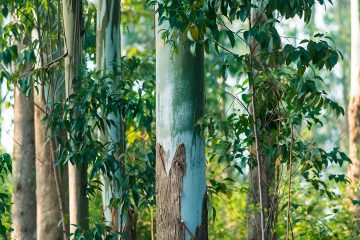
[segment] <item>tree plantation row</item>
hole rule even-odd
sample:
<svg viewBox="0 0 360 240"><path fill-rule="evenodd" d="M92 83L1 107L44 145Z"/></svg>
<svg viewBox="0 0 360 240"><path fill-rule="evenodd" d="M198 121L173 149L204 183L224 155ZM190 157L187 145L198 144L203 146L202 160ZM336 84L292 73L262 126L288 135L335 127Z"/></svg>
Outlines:
<svg viewBox="0 0 360 240"><path fill-rule="evenodd" d="M0 29L1 131L2 147L0 154L0 239L31 240L119 240L172 240L245 239L249 240L302 239L360 239L360 193L359 189L360 167L360 35L359 0L49 0L0 0ZM6 131L6 123L14 129Z"/></svg>

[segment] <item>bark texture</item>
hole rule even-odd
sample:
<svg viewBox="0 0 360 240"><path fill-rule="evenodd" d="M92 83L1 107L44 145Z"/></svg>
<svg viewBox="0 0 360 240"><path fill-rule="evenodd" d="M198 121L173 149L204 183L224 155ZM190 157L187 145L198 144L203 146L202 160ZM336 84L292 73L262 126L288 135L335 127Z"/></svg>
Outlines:
<svg viewBox="0 0 360 240"><path fill-rule="evenodd" d="M265 215L265 239L269 240L274 238L271 232L274 221L276 205L277 204L272 193L274 189L274 182L275 165L272 158L264 158L262 155L261 160L265 166L262 168L261 173L263 197L263 204ZM255 167L249 171L249 188L247 202L247 240L257 240L261 239L261 235L262 231L260 223L259 191L258 178L258 174L257 167ZM250 160L255 162L255 159Z"/></svg>
<svg viewBox="0 0 360 240"><path fill-rule="evenodd" d="M39 95L35 94L34 98L36 104L34 108L35 114L35 126L36 132L35 136L36 154L36 178L37 186L36 190L37 204L37 239L40 240L52 239L57 240L63 240L63 234L60 222L62 220L60 212L60 207L58 199L58 195L54 176L51 147L49 141L48 142L49 133L46 127L41 122L45 115L43 111L46 107L43 94L40 91ZM42 87L38 88L42 90Z"/></svg>
<svg viewBox="0 0 360 240"><path fill-rule="evenodd" d="M14 143L13 164L12 181L13 186L12 203L12 222L14 230L12 233L12 238L18 240L36 240L36 196L35 192L36 188L35 163L35 137L34 122L33 99L33 91L30 91L30 95L27 97L15 84L14 101ZM25 65L23 73L29 71L30 67L29 65Z"/></svg>
<svg viewBox="0 0 360 240"><path fill-rule="evenodd" d="M162 190L157 193L157 207L158 211L157 226L157 231L161 231L161 239L172 239L177 240L184 239L185 231L189 231L181 219L181 203L180 203L183 181L183 177L185 176L186 166L186 153L184 143L178 146L168 174L166 172L165 165L167 157L162 146L158 144L157 148L156 177L156 188ZM203 239L208 239L207 202L206 194L203 199L202 212L202 218L201 225L196 228L195 236L192 239L198 240Z"/></svg>
<svg viewBox="0 0 360 240"><path fill-rule="evenodd" d="M262 234L264 230L264 239L268 240L272 239L276 239L276 234L273 234L272 232L276 218L277 206L278 205L275 192L275 160L273 157L265 156L262 151L266 147L272 147L271 136L272 129L268 127L272 125L260 119L267 119L260 115L274 106L267 105L267 103L263 106L257 106L262 96L257 96L257 92L256 85L250 86L251 92L254 96L252 100L252 107L251 112L255 115L254 120L256 123L257 130L262 129L260 136L257 136L259 148L257 148L254 143L250 150L251 155L250 159L249 182L249 187L247 201L247 240L256 240L263 239ZM257 41L253 38L250 44L250 55L252 60L253 72L256 79L257 69L263 66L263 62L260 57L261 49ZM251 22L251 26L255 27L266 21L267 19L265 15L260 13L262 8L260 1L254 1L258 3L259 9L253 11ZM261 222L261 211L263 211L264 229L262 229Z"/></svg>
<svg viewBox="0 0 360 240"><path fill-rule="evenodd" d="M138 220L138 215L134 210L130 209L127 211L126 220L126 221L123 226L122 231L123 232L125 237L123 238L126 240L136 240L137 238L136 230L137 218ZM113 216L116 216L114 213Z"/></svg>
<svg viewBox="0 0 360 240"><path fill-rule="evenodd" d="M350 126L351 131L350 134L350 155L352 162L352 163L349 168L348 174L349 176L352 180L353 184L355 184L359 181L360 173L359 149L360 137L360 98L352 98L350 104L349 112ZM354 193L353 198L354 196L356 200L360 197L359 193Z"/></svg>
<svg viewBox="0 0 360 240"><path fill-rule="evenodd" d="M63 7L64 28L65 36L65 53L67 53L65 60L65 85L66 97L79 91L81 87L81 82L80 78L82 53L82 2L75 0L63 0ZM84 229L88 229L88 200L86 195L87 179L87 167L84 163L80 162L75 165L70 164L68 165L69 179L69 201L70 223L70 233L74 232L76 228L73 224L77 225ZM77 138L78 144L83 140ZM77 116L76 113L73 120L76 121Z"/></svg>
<svg viewBox="0 0 360 240"><path fill-rule="evenodd" d="M86 165L82 164L73 165L69 164L69 206L70 220L70 224L74 224L78 225L83 229L88 229L89 225L88 220L88 200L86 195L87 181L87 169ZM74 232L77 227L70 225L70 233Z"/></svg>
<svg viewBox="0 0 360 240"><path fill-rule="evenodd" d="M186 170L186 156L184 144L180 144L177 148L175 155L172 160L169 174L166 173L165 165L167 157L161 144L157 146L156 179L156 188L158 189L157 198L157 207L158 211L157 226L157 232L162 233L157 237L160 239L167 239L180 240L184 239L185 232L185 228L181 219L180 211L181 207L180 201L184 175Z"/></svg>
<svg viewBox="0 0 360 240"><path fill-rule="evenodd" d="M356 184L357 186L359 182L360 172L360 31L359 8L359 1L355 0L351 0L351 84L349 106L348 114L349 122L349 143L350 157L353 163L349 165L348 175L351 180L352 184L349 191L351 199L360 199L360 191L356 189ZM356 211L356 215L360 216L359 208L355 207L351 202L350 204L350 210Z"/></svg>
<svg viewBox="0 0 360 240"><path fill-rule="evenodd" d="M47 127L42 121L46 114L47 108L47 104L53 97L49 89L52 79L51 75L44 71L40 73L39 82L41 83L37 85L38 93L34 95L34 101L35 103L32 107L34 114L35 136L36 164L36 187L37 209L37 239L42 240L49 239L60 240L64 239L64 234L60 223L65 220L61 216L60 204L54 172L53 151L56 151L52 147L49 140L50 132ZM39 43L39 53L37 56L37 67L43 67L49 60L44 56L48 55L44 51L42 35L43 32L39 24L36 32L33 32L34 37ZM37 19L41 18L37 14ZM38 14L38 9L35 10ZM35 94L37 92L34 88Z"/></svg>
<svg viewBox="0 0 360 240"><path fill-rule="evenodd" d="M166 29L169 24L165 22L162 26L156 25L156 116L157 122L156 126L157 142L156 172L157 222L157 239L162 240L172 239L177 240L188 240L193 239L204 240L208 239L207 232L207 225L206 198L206 176L205 143L200 133L200 129L196 124L204 111L204 54L202 45L196 46L195 56L191 54L189 46L185 36L181 36L179 44L176 52L161 39L161 29Z"/></svg>

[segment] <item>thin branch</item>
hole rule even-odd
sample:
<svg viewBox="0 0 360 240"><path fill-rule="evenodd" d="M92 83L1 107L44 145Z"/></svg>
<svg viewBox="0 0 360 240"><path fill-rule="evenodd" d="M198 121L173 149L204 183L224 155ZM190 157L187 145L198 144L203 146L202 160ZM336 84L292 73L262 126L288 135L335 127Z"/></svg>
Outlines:
<svg viewBox="0 0 360 240"><path fill-rule="evenodd" d="M42 69L47 70L53 65L60 61L68 55L68 52L66 52L66 53L59 57L55 59L49 63L43 66L36 68L34 66L27 72L19 76L19 78L21 78L33 72L33 71L42 70Z"/></svg>
<svg viewBox="0 0 360 240"><path fill-rule="evenodd" d="M23 144L10 135L9 130L8 128L7 130L1 123L2 129L6 129L5 131L6 134L12 139L15 144L16 144L21 148L25 147L23 145ZM45 166L48 166L43 160L36 156L36 153L35 156L35 160L39 161L39 162Z"/></svg>

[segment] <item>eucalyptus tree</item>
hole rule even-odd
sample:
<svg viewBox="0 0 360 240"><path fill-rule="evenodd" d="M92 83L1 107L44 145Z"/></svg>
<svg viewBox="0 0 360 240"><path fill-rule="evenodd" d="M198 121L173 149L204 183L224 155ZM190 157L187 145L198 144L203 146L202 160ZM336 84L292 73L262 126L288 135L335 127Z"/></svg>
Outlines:
<svg viewBox="0 0 360 240"><path fill-rule="evenodd" d="M351 0L351 75L350 94L348 115L349 121L349 143L350 157L352 160L352 165L350 165L348 171L348 175L352 181L353 185L353 189L351 191L351 197L353 200L357 200L360 198L360 194L358 190L356 190L359 181L360 175L360 30L359 7L359 1L355 0ZM357 215L360 215L357 209L351 203L351 208L357 211Z"/></svg>
<svg viewBox="0 0 360 240"><path fill-rule="evenodd" d="M75 0L63 0L63 14L65 38L64 44L65 58L65 85L66 97L75 94L81 90L81 77L80 75L82 67L82 2ZM72 158L68 165L69 177L69 193L70 233L74 232L76 228L75 224L84 229L88 229L88 199L86 194L87 182L87 165L83 160L83 156ZM73 147L81 147L82 141L82 136L76 132L74 135L70 133L70 137L73 143ZM74 123L81 113L81 109L76 109L72 116L71 116ZM80 123L75 126L82 128L84 126L79 126Z"/></svg>
<svg viewBox="0 0 360 240"><path fill-rule="evenodd" d="M232 96L241 109L219 119L214 116L207 115L199 122L206 125L215 153L221 154L220 159L227 162L228 167L233 167L243 173L240 164L249 163L251 171L250 189L249 206L255 214L248 224L247 239L271 239L277 236L277 217L281 212L278 208L283 192L279 187L284 181L288 187L286 191L286 224L290 227L291 219L292 187L291 183L295 174L291 167L295 165L299 168L305 182L331 198L332 193L324 180L320 177L325 167L330 163L342 164L350 159L336 148L330 152L302 141L293 131L298 131L305 124L309 128L320 122L325 110L335 112L338 116L345 111L335 102L328 98L325 92L317 87L322 80L312 69L332 69L342 54L325 40L329 38L323 34L315 34L313 38L301 41L298 46L283 44L275 24L281 19L288 19L297 16L309 22L314 1L294 1L283 3L276 1L243 1L241 5L233 1L220 1L214 0L208 2L206 8L199 8L199 4L182 4L169 1L159 1L157 12L161 15L159 19L163 22L169 21L171 29L162 31L161 36L172 35L166 41L176 43L186 38L177 37L178 32L187 32L187 39L200 39L208 53L213 45L216 52L224 52L231 69L236 69L235 73L244 74L239 80L239 84L234 87L240 93ZM229 193L224 184L211 179L209 187L210 193ZM250 50L245 54L234 47L240 43L248 46ZM160 105L161 99L157 97L157 111L162 111L172 104ZM239 29L231 24L235 21L251 24L245 28L240 25ZM215 135L222 133L226 136L233 136L232 141L224 138L214 139ZM288 170L287 174L275 173L275 168ZM157 83L157 94L164 94L165 90L160 88ZM179 118L175 115L168 114L171 120ZM190 44L190 49L194 49L195 44ZM338 181L346 182L342 176ZM323 6L326 1L318 0ZM249 156L245 149L251 149ZM221 37L227 36L226 42ZM287 238L290 232L287 227ZM205 38L197 38L203 34ZM167 74L170 79L173 75Z"/></svg>
<svg viewBox="0 0 360 240"><path fill-rule="evenodd" d="M262 154L260 149L259 128L256 124L259 120L261 121L257 112L257 106L260 102L256 95L256 88L254 83L254 79L250 79L251 107L252 120L254 125L254 143L250 148L251 156L250 160L249 181L249 187L247 203L247 239L271 239L271 229L274 223L274 211L270 208L276 209L277 205L272 197L271 191L275 182L275 162L272 156L266 156ZM261 49L260 43L253 37L251 40L249 47L249 53L250 65L252 68L252 76L256 77L263 69L259 69L259 65L265 68L265 64L263 56L267 49ZM258 29L266 23L267 19L266 15L263 14L265 5L262 1L253 1L257 6L257 8L252 10L253 14L250 20L250 28ZM269 136L262 138L266 141L260 143L264 146L271 147L272 141L270 136L272 130L268 128L265 134ZM269 105L264 108L270 108L267 110L271 110ZM264 227L266 223L268 227ZM261 125L260 129L264 127Z"/></svg>
<svg viewBox="0 0 360 240"><path fill-rule="evenodd" d="M37 206L37 239L41 240L49 238L54 239L66 239L67 229L65 223L66 208L64 202L66 198L62 186L67 182L67 178L59 174L59 166L54 165L56 161L55 146L51 138L51 131L43 121L49 112L49 104L55 100L57 85L54 72L48 71L52 64L56 63L59 60L54 60L54 56L59 55L58 49L52 46L59 43L52 39L61 30L52 26L52 21L59 21L58 8L55 2L47 6L42 5L39 1L34 1L34 5L35 18L32 35L33 43L35 47L36 61L35 68L30 72L37 79L34 83L34 101L33 105L34 111L35 137L36 161L36 178L37 186L36 190ZM50 19L50 11L52 17Z"/></svg>
<svg viewBox="0 0 360 240"><path fill-rule="evenodd" d="M161 32L169 28L168 20L162 24L157 20L155 29L156 33L156 133L157 137L156 170L157 231L157 239L162 240L172 239L176 240L195 239L207 239L207 210L206 177L205 145L201 130L197 123L204 113L204 49L200 44L196 44L194 51L189 50L191 45L184 32L179 32L179 41L176 47L166 44Z"/></svg>
<svg viewBox="0 0 360 240"><path fill-rule="evenodd" d="M54 167L53 153L55 150L48 140L50 138L49 131L42 121L46 114L45 110L46 108L46 103L44 95L46 94L46 89L45 85L35 85L39 89L39 93L34 95L34 101L33 105L35 117L35 134L36 156L36 178L37 186L36 190L37 206L37 239L45 239L50 236L56 239L62 239L64 234L62 227L63 221L66 221L62 216L60 204L59 200L60 196L58 190L56 180L54 175L55 165Z"/></svg>
<svg viewBox="0 0 360 240"><path fill-rule="evenodd" d="M302 40L299 47L287 44L283 47L282 42L275 25L279 18L276 14L291 18L297 15L304 18L307 24L311 19L311 11L314 1L298 2L286 5L281 5L276 3L260 1L253 1L255 14L249 16L251 25L248 32L244 32L244 38L250 46L247 65L251 70L248 74L249 86L251 97L251 117L253 136L252 156L256 172L253 170L249 172L250 182L248 204L255 204L247 209L252 208L255 213L252 219L248 217L248 239L273 239L277 237L277 231L276 226L279 212L278 207L281 199L279 186L281 181L286 181L288 186L287 192L286 239L289 239L291 219L292 185L294 161L298 161L303 150L314 151L314 156L318 154L333 155L318 148L313 150L294 135L294 129L301 129L302 122L306 122L308 128L312 128L314 124L320 122L321 113L316 109L321 108L328 108L326 102L331 102L329 109L340 115L344 110L324 95L315 94L309 99L303 98L301 93L297 92L299 99L285 104L290 107L283 108L283 103L289 101L288 97L294 87L293 78L301 79L305 85L310 84L321 78L313 72L313 77L309 77L307 69L313 66L318 69L322 69L325 65L328 70L333 68L341 54L326 42L323 34L314 34L314 40ZM306 58L291 54L293 58L289 59L287 54L290 49L306 50ZM290 69L292 62L297 64L297 71L290 70L290 75L282 76L281 69ZM285 179L281 179L281 162L286 158L287 174ZM305 174L305 181L310 183L318 190L317 184ZM306 101L308 108L299 109L295 106ZM349 159L342 153L342 159L339 164ZM309 170L303 164L303 172ZM318 104L311 105L311 99ZM324 188L328 191L326 183L323 183ZM315 116L310 114L305 112L315 112ZM279 119L287 119L281 123ZM306 48L300 45L306 43ZM321 49L314 46L323 46ZM316 170L321 172L321 167ZM300 87L306 92L306 88ZM318 2L325 4L322 0ZM286 134L282 136L281 131ZM321 54L321 58L316 54ZM255 190L255 194L251 192Z"/></svg>
<svg viewBox="0 0 360 240"><path fill-rule="evenodd" d="M23 165L18 162L15 164L16 168L14 182L17 187L13 189L14 197L14 227L18 230L18 214L23 215L31 214L31 221L27 218L23 219L29 227L36 225L36 236L31 236L37 239L48 239L46 238L59 239L63 236L59 222L62 220L59 213L59 204L54 180L52 159L49 153L49 145L46 144L47 134L46 127L41 124L42 116L44 116L44 110L46 105L43 100L44 95L43 74L41 70L45 63L44 54L44 49L48 46L44 42L44 28L50 24L41 14L47 9L37 1L8 1L6 5L2 8L2 13L6 18L8 13L17 20L11 22L4 28L9 30L2 31L1 40L2 49L16 49L16 46L12 46L14 39L21 41L21 60L24 68L20 69L22 72L15 71L12 78L18 80L15 84L16 101L15 110L16 122L15 130L16 138L22 134L27 132L30 138L31 132L35 125L34 139L21 139L24 143L15 139L14 150L16 155L21 157L20 152L27 151L28 164ZM30 191L36 187L36 203L30 196L24 200L18 195L25 191ZM36 207L28 207L25 213L22 207L17 204L18 200L22 200L29 204L35 203ZM30 95L29 103L25 102L23 92ZM22 119L28 121L28 127L18 121ZM19 181L18 177L18 171L23 173L21 177L26 179ZM35 158L34 162L36 170L32 169L31 158ZM18 55L13 53L5 55L11 58ZM35 143L35 148L33 152L28 149ZM14 233L17 238L21 238L16 229ZM35 176L36 171L36 184L32 180L31 176ZM11 77L6 73L5 77L10 81ZM34 53L38 53L39 58L37 60ZM32 185L25 188L26 183ZM40 98L36 93L39 89ZM31 174L26 174L26 171L31 171ZM27 229L29 234L33 230ZM19 145L23 150L17 149ZM38 84L33 84L35 79ZM32 212L36 210L36 215ZM24 104L19 106L22 101ZM14 37L8 34L12 33ZM18 169L21 165L22 169ZM31 64L36 61L36 64Z"/></svg>
<svg viewBox="0 0 360 240"><path fill-rule="evenodd" d="M116 94L120 73L119 71L118 71L121 59L121 43L120 16L121 2L118 0L110 1L102 0L98 0L97 5L97 33L96 38L97 44L96 52L97 62L97 69L102 72L102 75L105 76L105 81L112 81L106 78L106 75L113 77L114 82L110 85L113 89L111 91ZM122 195L118 180L119 181L124 171L125 141L125 133L123 117L119 108L118 111L110 114L109 118L114 124L109 125L105 132L102 132L100 138L106 144L110 141L109 152L110 155L115 155L119 162L116 174L113 177L115 181L111 181L107 176L102 176L102 196L104 219L111 226L118 231L122 231L125 220L120 206L115 207L111 205L111 199Z"/></svg>
<svg viewBox="0 0 360 240"><path fill-rule="evenodd" d="M12 221L13 227L12 238L20 240L28 239L29 240L36 239L36 196L35 192L36 188L35 153L35 140L34 117L33 101L34 101L33 89L30 86L30 91L21 88L23 79L18 79L20 80L14 83L14 136L13 163L12 182L13 186L12 203ZM18 76L27 74L31 69L32 63L25 59L22 52L20 51L20 61L17 65L18 69L15 70ZM19 46L19 50L23 50L25 44L21 43ZM30 37L24 38L24 42L29 42Z"/></svg>

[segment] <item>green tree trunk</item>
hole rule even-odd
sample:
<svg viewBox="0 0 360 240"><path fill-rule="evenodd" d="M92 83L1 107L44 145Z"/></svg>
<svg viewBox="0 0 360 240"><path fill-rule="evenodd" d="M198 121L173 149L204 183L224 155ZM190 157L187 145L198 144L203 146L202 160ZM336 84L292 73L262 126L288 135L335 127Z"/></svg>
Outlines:
<svg viewBox="0 0 360 240"><path fill-rule="evenodd" d="M36 188L35 163L35 131L34 126L33 95L33 91L30 91L30 95L26 96L23 91L21 91L15 82L14 93L14 147L12 181L13 186L12 203L12 222L14 231L12 233L12 238L18 240L36 240L36 196L35 192ZM24 69L20 72L23 74L31 70L31 66L29 63L25 63L22 67Z"/></svg>
<svg viewBox="0 0 360 240"><path fill-rule="evenodd" d="M197 46L196 57L192 55L189 49L189 45L184 35L180 41L176 54L172 51L170 46L165 44L161 37L160 29L164 28L165 24L161 26L156 25L156 121L157 147L156 165L157 213L157 240L185 240L195 239L204 240L208 239L207 232L207 211L206 178L205 144L199 128L196 124L198 120L204 113L204 53L202 47Z"/></svg>
<svg viewBox="0 0 360 240"><path fill-rule="evenodd" d="M63 0L63 7L64 30L65 34L65 45L64 49L67 54L65 58L65 83L66 97L79 91L81 87L80 73L82 56L82 36L81 32L82 26L82 2L75 0ZM74 224L79 226L84 229L88 229L88 200L86 195L87 179L87 166L82 163L77 163L76 165L68 164L69 180L69 201L70 223L70 233L74 232L76 228ZM72 120L76 121L77 116Z"/></svg>

